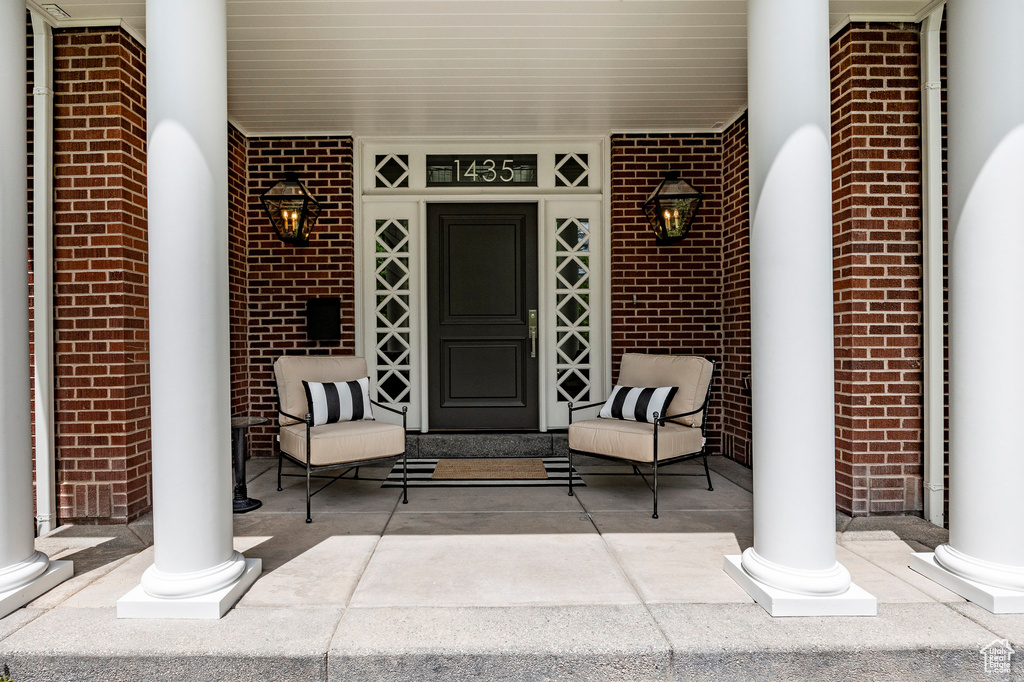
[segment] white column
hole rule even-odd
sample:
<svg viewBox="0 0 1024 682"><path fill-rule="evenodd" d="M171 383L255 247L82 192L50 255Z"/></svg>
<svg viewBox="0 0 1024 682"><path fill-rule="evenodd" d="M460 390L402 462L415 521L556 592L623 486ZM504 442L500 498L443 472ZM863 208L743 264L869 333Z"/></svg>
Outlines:
<svg viewBox="0 0 1024 682"><path fill-rule="evenodd" d="M752 421L754 508L754 545L738 557L726 557L726 571L773 615L874 615L875 599L852 584L848 571L835 560L835 490L832 219L828 0L749 0L748 5L748 73L751 227L751 283Z"/></svg>
<svg viewBox="0 0 1024 682"><path fill-rule="evenodd" d="M142 577L141 585L118 601L118 617L219 618L237 601L260 573L260 560L247 560L232 548L228 278L228 227L226 45L226 0L148 0L147 9L148 190L150 339L155 560Z"/></svg>
<svg viewBox="0 0 1024 682"><path fill-rule="evenodd" d="M0 617L5 616L72 575L71 562L50 562L45 554L35 550L34 541L30 391L27 209L27 113L25 105L26 71L26 37L25 4L18 0L0 0L0 149L4 150L0 158Z"/></svg>
<svg viewBox="0 0 1024 682"><path fill-rule="evenodd" d="M915 555L910 565L950 589L996 613L1024 612L1024 508L1019 491L1024 483L1024 443L1017 427L1024 412L1024 266L1024 214L1020 209L1020 195L1024 182L1024 90L1011 84L1024 82L1024 47L1018 30L1024 20L1024 4L1016 0L990 0L981 3L952 0L948 3L949 239L950 455L949 542L930 554Z"/></svg>

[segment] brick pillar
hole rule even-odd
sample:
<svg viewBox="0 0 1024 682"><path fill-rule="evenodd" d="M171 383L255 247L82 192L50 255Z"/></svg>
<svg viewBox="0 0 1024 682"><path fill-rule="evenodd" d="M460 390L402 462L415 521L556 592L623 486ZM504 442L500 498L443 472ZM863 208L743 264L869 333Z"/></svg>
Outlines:
<svg viewBox="0 0 1024 682"><path fill-rule="evenodd" d="M59 517L80 523L125 523L138 517L151 507L147 298L148 284L145 179L145 81L143 48L122 30L104 28L60 31L55 33L55 346Z"/></svg>
<svg viewBox="0 0 1024 682"><path fill-rule="evenodd" d="M917 512L922 508L923 394L921 317L920 126L919 38L916 24L852 24L831 42L834 279L836 356L836 456L838 509L852 515Z"/></svg>

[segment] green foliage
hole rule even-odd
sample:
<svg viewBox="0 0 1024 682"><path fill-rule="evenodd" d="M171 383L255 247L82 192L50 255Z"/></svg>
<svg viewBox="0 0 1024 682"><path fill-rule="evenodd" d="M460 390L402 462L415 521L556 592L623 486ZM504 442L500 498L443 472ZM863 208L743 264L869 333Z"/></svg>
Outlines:
<svg viewBox="0 0 1024 682"><path fill-rule="evenodd" d="M5 663L2 669L2 674L0 674L0 682L14 682L14 680L11 676L7 665Z"/></svg>

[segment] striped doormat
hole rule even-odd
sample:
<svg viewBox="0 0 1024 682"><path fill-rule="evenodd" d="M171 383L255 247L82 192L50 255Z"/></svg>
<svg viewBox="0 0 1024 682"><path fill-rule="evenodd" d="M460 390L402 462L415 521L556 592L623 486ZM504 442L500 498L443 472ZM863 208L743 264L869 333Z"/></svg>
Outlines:
<svg viewBox="0 0 1024 682"><path fill-rule="evenodd" d="M471 479L433 478L434 473L440 459L436 458L408 458L408 487L472 487L567 486L569 474L568 457L547 457L540 458L547 474L546 478ZM398 460L381 487L402 487L402 461ZM585 486L584 481L574 469L572 473L574 486Z"/></svg>

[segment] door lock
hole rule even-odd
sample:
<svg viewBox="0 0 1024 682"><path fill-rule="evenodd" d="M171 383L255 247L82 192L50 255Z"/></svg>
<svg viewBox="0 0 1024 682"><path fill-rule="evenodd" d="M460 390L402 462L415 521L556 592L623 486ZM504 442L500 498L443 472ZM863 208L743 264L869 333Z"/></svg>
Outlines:
<svg viewBox="0 0 1024 682"><path fill-rule="evenodd" d="M537 352L538 319L537 310L528 310L529 330L529 334L531 341L532 350L531 351L531 358L537 358Z"/></svg>

